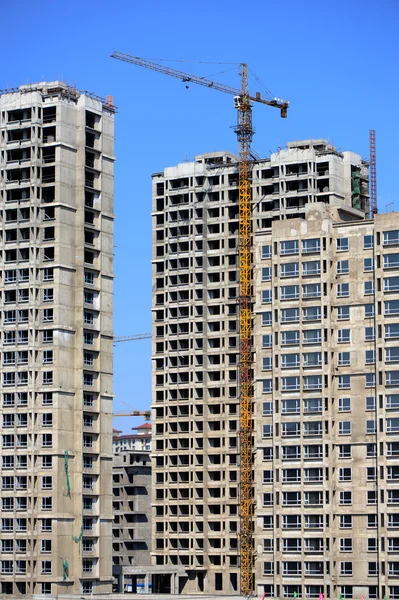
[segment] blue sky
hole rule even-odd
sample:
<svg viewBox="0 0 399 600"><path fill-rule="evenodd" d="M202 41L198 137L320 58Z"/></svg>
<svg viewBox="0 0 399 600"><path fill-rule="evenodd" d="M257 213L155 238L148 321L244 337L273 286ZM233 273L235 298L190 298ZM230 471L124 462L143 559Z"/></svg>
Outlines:
<svg viewBox="0 0 399 600"><path fill-rule="evenodd" d="M33 6L29 0L2 0L2 17L0 89L36 81L60 79L103 96L112 94L119 109L116 119L115 213L115 334L120 335L151 331L151 174L207 151L226 149L235 152L236 138L230 127L236 120L231 96L192 85L188 89L178 80L110 59L113 49L146 58L179 59L187 63L168 63L171 67L214 79L233 86L239 86L237 71L230 65L200 64L204 62L246 63L273 94L291 101L288 120L279 119L278 111L261 106L254 108L255 137L252 148L264 156L290 140L324 136L342 150L351 149L368 158L368 134L370 127L377 130L377 182L380 211L384 212L390 202L397 211L399 206L394 186L398 155L399 128L396 107L399 95L397 64L399 59L397 29L399 6L398 0L336 0L332 2L287 0L283 2L226 0L193 2L189 0L107 1L70 0L63 2L44 0ZM151 390L150 340L118 344L115 350L115 409L140 408L149 407ZM114 425L126 431L137 423L129 419L118 419Z"/></svg>

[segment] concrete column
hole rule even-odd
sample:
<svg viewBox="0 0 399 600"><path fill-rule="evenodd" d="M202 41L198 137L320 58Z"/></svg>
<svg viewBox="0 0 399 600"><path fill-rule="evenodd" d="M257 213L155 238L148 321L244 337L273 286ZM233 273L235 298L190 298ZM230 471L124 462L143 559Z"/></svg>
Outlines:
<svg viewBox="0 0 399 600"><path fill-rule="evenodd" d="M171 594L175 594L176 592L176 579L177 575L173 573L171 575L170 585L171 587L170 592Z"/></svg>

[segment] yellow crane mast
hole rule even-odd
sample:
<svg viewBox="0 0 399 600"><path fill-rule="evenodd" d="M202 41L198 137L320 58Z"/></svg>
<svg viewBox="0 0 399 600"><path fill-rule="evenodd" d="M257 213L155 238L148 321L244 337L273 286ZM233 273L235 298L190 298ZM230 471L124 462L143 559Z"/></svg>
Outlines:
<svg viewBox="0 0 399 600"><path fill-rule="evenodd" d="M253 428L252 424L253 408L253 272L252 250L251 145L253 133L252 122L252 103L256 102L279 108L281 117L286 118L289 102L276 98L263 99L258 91L254 97L249 94L248 87L247 64L241 63L241 85L239 90L229 86L201 77L180 71L137 57L115 51L110 57L175 77L186 83L193 83L234 95L234 104L237 111L237 125L235 129L239 145L239 243L238 247L239 265L239 359L240 453L240 587L242 596L250 596L253 591L253 524L254 509L253 490Z"/></svg>

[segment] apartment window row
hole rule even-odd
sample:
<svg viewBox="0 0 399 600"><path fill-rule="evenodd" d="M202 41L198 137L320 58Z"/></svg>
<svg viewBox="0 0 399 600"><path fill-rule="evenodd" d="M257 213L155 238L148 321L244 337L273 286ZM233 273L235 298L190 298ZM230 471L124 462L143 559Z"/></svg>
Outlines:
<svg viewBox="0 0 399 600"><path fill-rule="evenodd" d="M25 497L8 498L4 496L1 500L1 509L3 512L24 511L28 511L28 499ZM40 497L41 510L46 511L51 511L53 506L53 500L51 496Z"/></svg>
<svg viewBox="0 0 399 600"><path fill-rule="evenodd" d="M323 459L324 455L328 457L327 448L323 455L323 446L320 444L305 444L303 445L285 445L281 447L281 458L285 461L295 461L303 459L306 460L318 460ZM352 459L352 444L339 444L336 448L337 455L341 459ZM399 442L387 442L385 455L388 457L399 457ZM363 452L366 459L376 458L377 454L377 447L375 443L366 443ZM274 455L273 448L268 447L262 449L263 455L263 461L267 461L272 460ZM280 456L280 449L276 447L276 457Z"/></svg>
<svg viewBox="0 0 399 600"><path fill-rule="evenodd" d="M2 406L5 408L10 408L15 406L19 407L28 405L28 392L4 392L2 395ZM40 398L42 407L43 406L53 405L53 392L42 392L36 393L35 400L35 404Z"/></svg>
<svg viewBox="0 0 399 600"><path fill-rule="evenodd" d="M280 242L280 255L286 255L299 254L299 240L286 240ZM301 240L302 246L302 253L320 253L320 239L314 238L314 239ZM399 231L395 230L383 232L383 245L387 246L392 245L399 245ZM346 237L338 237L336 240L336 248L337 252L344 252L349 251L350 245L350 238ZM363 250L374 249L374 237L371 233L363 236ZM262 246L262 258L270 258L272 254L271 245ZM379 235L377 232L377 238Z"/></svg>
<svg viewBox="0 0 399 600"><path fill-rule="evenodd" d="M18 427L28 427L28 413L2 413L2 425L3 429ZM51 427L53 423L53 414L49 412L38 415L38 420L43 427Z"/></svg>
<svg viewBox="0 0 399 600"><path fill-rule="evenodd" d="M29 379L33 380L33 375L34 375L32 371L22 371L20 372L3 372L3 376L2 381L4 387L20 385L26 385L29 383ZM41 383L44 385L53 385L53 371L44 371L40 374L41 378Z"/></svg>

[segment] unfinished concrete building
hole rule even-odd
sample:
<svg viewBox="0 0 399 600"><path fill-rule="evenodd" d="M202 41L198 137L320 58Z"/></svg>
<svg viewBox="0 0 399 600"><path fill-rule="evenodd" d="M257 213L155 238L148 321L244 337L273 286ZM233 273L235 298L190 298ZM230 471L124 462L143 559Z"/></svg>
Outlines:
<svg viewBox="0 0 399 600"><path fill-rule="evenodd" d="M395 564L385 568L381 552L394 551L396 541L377 539L383 528L395 522L395 507L390 500L389 515L380 515L388 496L381 490L367 501L365 490L375 491L377 471L388 482L385 462L396 458L380 455L380 427L389 428L389 440L396 438L391 416L396 400L385 392L385 348L380 350L378 368L372 362L372 321L385 304L373 291L386 295L395 289L384 282L385 247L381 240L399 227L395 219L379 216L375 224L364 219L368 212L367 164L358 154L337 151L322 140L295 142L267 159L253 163L255 310L255 401L254 405L256 526L255 571L256 591L271 596L330 597L395 592ZM236 157L227 153L211 153L153 175L153 489L153 565L179 568L178 574L169 576L174 590L192 593L235 593L239 588L238 343L237 271L238 177ZM370 540L369 555L361 558L356 551L360 530ZM378 241L380 278L376 278L373 243ZM378 527L366 535L363 522L377 519ZM374 415L381 405L390 425ZM291 237L300 259L288 250ZM354 345L366 344L357 358ZM358 321L352 335L352 314ZM359 325L366 314L371 324ZM350 313L350 323L339 324ZM381 345L385 342L381 320Z"/></svg>
<svg viewBox="0 0 399 600"><path fill-rule="evenodd" d="M98 98L78 91L57 81L24 86L0 94L0 117L1 311L1 492L0 517L1 521L0 580L1 595L89 594L112 591L112 394L113 218L114 109Z"/></svg>
<svg viewBox="0 0 399 600"><path fill-rule="evenodd" d="M254 348L256 353L254 421L255 425L256 579L258 589L275 596L317 598L321 592L328 598L394 597L398 595L399 564L397 558L399 539L399 377L398 362L399 214L377 215L373 221L348 221L348 212L338 208L309 206L304 219L273 223L271 231L257 233L255 248L255 329Z"/></svg>
<svg viewBox="0 0 399 600"><path fill-rule="evenodd" d="M113 483L113 573L115 580L115 587L117 592L148 593L153 588L150 574L151 568L151 468L151 426L148 422L136 428L137 434L114 436ZM129 447L123 447L126 441Z"/></svg>

